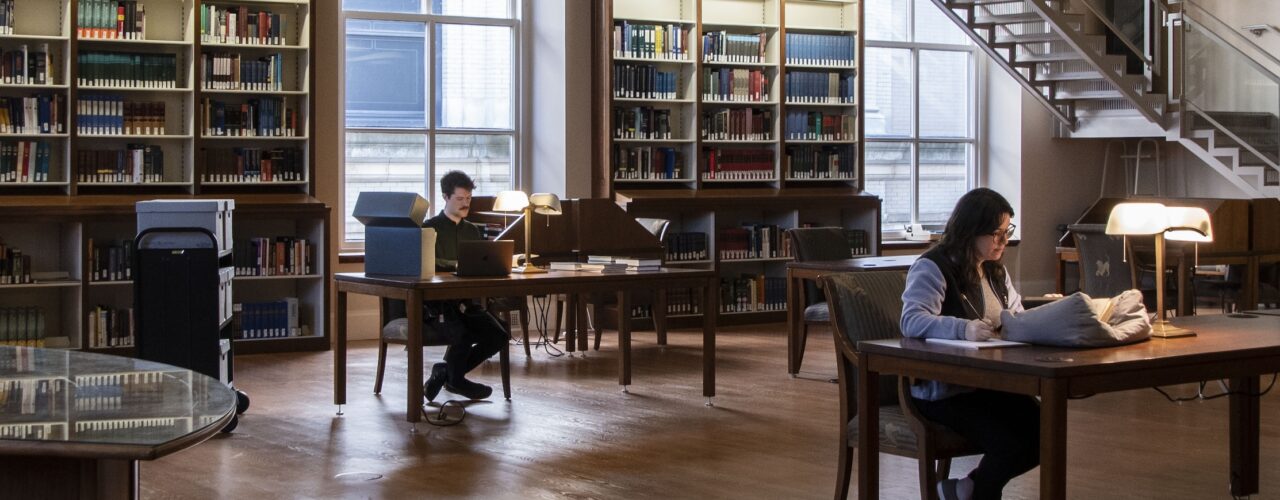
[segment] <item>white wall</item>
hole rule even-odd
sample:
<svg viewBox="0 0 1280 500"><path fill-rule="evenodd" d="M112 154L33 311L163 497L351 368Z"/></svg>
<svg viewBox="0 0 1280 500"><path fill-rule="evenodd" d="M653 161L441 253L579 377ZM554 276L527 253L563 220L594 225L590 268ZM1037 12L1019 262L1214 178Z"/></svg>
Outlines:
<svg viewBox="0 0 1280 500"><path fill-rule="evenodd" d="M590 56L590 0L544 1L529 1L526 70L530 99L524 108L526 112L525 158L529 161L525 171L531 182L525 183L533 192L552 192L564 197L586 197L590 195L591 128L590 95L591 87Z"/></svg>

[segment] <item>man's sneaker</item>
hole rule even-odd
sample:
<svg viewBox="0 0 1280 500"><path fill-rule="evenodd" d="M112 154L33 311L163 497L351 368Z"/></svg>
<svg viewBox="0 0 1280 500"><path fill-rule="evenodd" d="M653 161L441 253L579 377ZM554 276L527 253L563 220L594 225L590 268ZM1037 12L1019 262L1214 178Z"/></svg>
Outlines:
<svg viewBox="0 0 1280 500"><path fill-rule="evenodd" d="M445 388L450 392L469 398L467 399L476 400L486 399L492 394L492 390L489 386L471 381L461 377L461 380L456 382L449 382L445 383Z"/></svg>
<svg viewBox="0 0 1280 500"><path fill-rule="evenodd" d="M424 384L424 396L429 402L433 401L439 393L441 389L445 385L447 378L447 364L443 363L434 364L429 378Z"/></svg>

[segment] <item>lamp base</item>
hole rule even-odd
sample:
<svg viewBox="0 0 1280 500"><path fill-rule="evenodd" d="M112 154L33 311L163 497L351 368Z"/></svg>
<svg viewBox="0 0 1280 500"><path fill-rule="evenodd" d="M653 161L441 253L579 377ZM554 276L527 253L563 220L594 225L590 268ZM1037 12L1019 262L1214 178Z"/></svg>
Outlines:
<svg viewBox="0 0 1280 500"><path fill-rule="evenodd" d="M1174 326L1165 320L1158 320L1153 323L1151 336L1158 338L1172 338L1194 336L1197 334L1193 331Z"/></svg>
<svg viewBox="0 0 1280 500"><path fill-rule="evenodd" d="M549 270L530 265L523 265L512 268L511 272L518 274L530 274L547 273Z"/></svg>

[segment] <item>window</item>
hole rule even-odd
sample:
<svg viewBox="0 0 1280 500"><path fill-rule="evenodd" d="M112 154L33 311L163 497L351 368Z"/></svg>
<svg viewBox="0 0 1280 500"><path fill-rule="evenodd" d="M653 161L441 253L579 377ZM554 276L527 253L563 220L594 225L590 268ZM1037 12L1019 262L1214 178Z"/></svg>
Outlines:
<svg viewBox="0 0 1280 500"><path fill-rule="evenodd" d="M364 241L364 226L350 216L360 191L402 191L419 193L431 202L434 213L439 206L438 179L450 170L465 170L476 182L475 195L490 195L514 187L519 136L516 129L519 89L517 74L520 28L517 0L343 0L343 21L345 29L345 113L344 244L358 246Z"/></svg>
<svg viewBox="0 0 1280 500"><path fill-rule="evenodd" d="M976 83L975 68L976 50L968 38L931 0L866 0L865 104L865 150L866 190L883 198L882 226L887 233L901 232L905 225L914 223L932 226L945 224L956 201L970 188L976 171L975 134L977 119L975 100Z"/></svg>

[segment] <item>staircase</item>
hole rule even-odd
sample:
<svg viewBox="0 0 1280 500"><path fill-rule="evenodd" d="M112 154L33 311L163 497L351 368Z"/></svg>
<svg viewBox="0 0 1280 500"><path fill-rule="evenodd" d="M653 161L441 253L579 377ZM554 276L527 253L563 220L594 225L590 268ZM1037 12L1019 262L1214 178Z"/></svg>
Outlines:
<svg viewBox="0 0 1280 500"><path fill-rule="evenodd" d="M1280 154L1280 144L1277 140L1277 132L1280 128L1280 124L1275 116L1264 113L1214 113L1202 115L1197 113L1189 115L1188 132L1178 138L1178 142L1250 196L1259 197L1280 198L1280 169L1277 165Z"/></svg>

